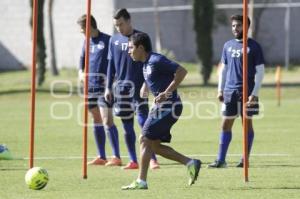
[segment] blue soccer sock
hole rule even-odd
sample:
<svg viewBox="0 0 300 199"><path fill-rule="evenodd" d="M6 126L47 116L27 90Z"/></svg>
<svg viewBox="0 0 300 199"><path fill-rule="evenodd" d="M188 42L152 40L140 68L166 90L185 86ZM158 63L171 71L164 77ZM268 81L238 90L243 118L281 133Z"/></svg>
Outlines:
<svg viewBox="0 0 300 199"><path fill-rule="evenodd" d="M106 137L105 132L103 126L97 125L95 125L94 128L94 134L96 145L97 145L98 153L100 157L101 158L105 160L106 158L105 147Z"/></svg>
<svg viewBox="0 0 300 199"><path fill-rule="evenodd" d="M146 114L137 114L137 120L141 128L143 128L144 124L147 119L148 115Z"/></svg>
<svg viewBox="0 0 300 199"><path fill-rule="evenodd" d="M112 152L115 157L120 158L119 140L118 135L118 131L115 125L110 126L112 127L106 127L106 131L109 138L110 143L112 148Z"/></svg>
<svg viewBox="0 0 300 199"><path fill-rule="evenodd" d="M232 138L232 133L231 131L225 132L227 131L222 131L220 135L220 138L219 151L217 160L221 161L225 161L228 148Z"/></svg>
<svg viewBox="0 0 300 199"><path fill-rule="evenodd" d="M136 136L135 134L133 120L122 120L123 127L125 131L124 136L128 151L131 161L136 162L137 162L136 150L135 149Z"/></svg>
<svg viewBox="0 0 300 199"><path fill-rule="evenodd" d="M251 150L252 148L252 146L254 138L254 131L253 130L249 130L248 133L248 158L249 160ZM243 162L243 156L240 161Z"/></svg>

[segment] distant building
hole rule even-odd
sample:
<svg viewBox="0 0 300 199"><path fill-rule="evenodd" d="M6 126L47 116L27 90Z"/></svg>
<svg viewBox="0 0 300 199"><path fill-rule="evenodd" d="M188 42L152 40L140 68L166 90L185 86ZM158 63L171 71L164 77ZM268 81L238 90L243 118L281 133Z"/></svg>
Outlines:
<svg viewBox="0 0 300 199"><path fill-rule="evenodd" d="M0 0L0 7L1 14L0 23L1 28L0 37L0 68L27 66L31 65L31 32L29 24L30 11L29 0L20 0L16 1L6 0ZM182 9L159 12L162 47L173 52L177 60L182 61L189 61L193 62L197 61L196 51L195 36L193 28L193 17L191 7L192 0L158 0L158 5L161 7L169 6ZM77 67L80 52L83 39L83 35L79 33L79 28L76 21L79 16L86 12L86 8L85 1L71 0L54 0L54 25L56 48L56 56L59 67ZM97 20L100 30L107 33L112 34L114 30L112 22L112 16L115 10L122 7L125 7L132 11L132 19L134 26L138 29L148 33L154 42L155 40L155 30L153 8L153 2L150 0L92 0L92 13ZM265 9L262 13L257 34L257 39L262 45L267 63L272 64L284 64L285 31L284 28L285 8L279 7ZM290 32L290 47L289 45L291 63L300 63L300 41L298 37L300 30L300 7L291 8ZM224 24L216 23L213 36L214 48L214 62L218 63L224 42L232 37L230 24ZM218 8L216 11L219 17L229 19L230 15L234 13L241 13L242 9L224 9ZM50 56L48 40L49 36L47 17L47 3L45 3L45 34L47 42L47 65ZM239 3L240 1L231 0L231 1L214 0L217 4L230 3ZM12 58L10 59L2 52L9 52ZM276 0L271 2L281 2L286 3L287 1ZM10 62L6 60L14 60Z"/></svg>

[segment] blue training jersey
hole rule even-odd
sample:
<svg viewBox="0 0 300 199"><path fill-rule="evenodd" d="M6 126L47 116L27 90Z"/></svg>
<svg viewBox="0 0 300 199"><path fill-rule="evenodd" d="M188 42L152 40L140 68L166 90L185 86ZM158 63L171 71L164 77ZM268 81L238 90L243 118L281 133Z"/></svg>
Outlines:
<svg viewBox="0 0 300 199"><path fill-rule="evenodd" d="M91 88L96 88L105 87L104 82L105 84L104 77L106 76L108 63L107 54L108 56L108 49L110 37L110 35L100 32L99 32L98 36L94 38L90 38L90 43L89 64L89 76L88 87ZM85 61L85 40L82 48L82 52L80 58L80 69L84 71Z"/></svg>
<svg viewBox="0 0 300 199"><path fill-rule="evenodd" d="M227 73L225 79L226 79L224 91L238 90L242 91L243 81L243 58L242 54L243 50L243 42L235 39L232 39L224 44L221 61L223 64L227 65ZM251 93L254 87L254 82L256 70L256 66L259 65L264 64L264 59L262 50L260 45L253 39L249 38L248 41L248 50L247 48L248 56L248 93Z"/></svg>
<svg viewBox="0 0 300 199"><path fill-rule="evenodd" d="M125 36L119 33L111 37L110 41L109 46L108 58L109 62L107 74L108 80L108 88L111 89L113 84L114 80L118 81L118 85L122 85L122 81L127 86L130 81L134 86L134 96L139 98L139 92L142 85L144 81L143 76L143 71L142 69L143 63L134 61L132 59L128 53L128 41L130 36ZM141 31L133 30L133 34Z"/></svg>
<svg viewBox="0 0 300 199"><path fill-rule="evenodd" d="M174 75L176 71L179 66L178 64L168 59L164 56L156 53L151 52L143 67L143 72L144 78L148 87L153 94L155 96L156 96L160 93L165 91L166 89L174 79ZM174 101L175 100L179 97L176 89L169 98Z"/></svg>

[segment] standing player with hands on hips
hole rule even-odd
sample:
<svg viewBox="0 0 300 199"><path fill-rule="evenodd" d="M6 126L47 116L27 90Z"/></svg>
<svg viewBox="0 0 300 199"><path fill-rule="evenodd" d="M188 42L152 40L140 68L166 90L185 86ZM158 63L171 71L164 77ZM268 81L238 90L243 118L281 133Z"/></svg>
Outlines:
<svg viewBox="0 0 300 199"><path fill-rule="evenodd" d="M221 62L222 64L222 69L219 76L218 93L218 100L223 103L222 106L223 119L222 124L222 130L220 136L219 152L216 161L208 165L208 168L223 168L227 166L226 161L225 162L227 152L232 136L232 128L235 118L240 115L243 117L242 113L243 75L243 31L249 31L247 30L243 30L243 16L239 15L233 15L231 18L231 22L232 32L235 38L225 43L224 45ZM248 57L248 69L247 73L248 77L248 97L247 108L248 134L248 153L250 154L251 149L254 137L254 133L252 121L252 116L257 115L259 110L258 93L261 86L264 74L264 59L261 47L255 40L248 38L248 45L247 49ZM243 156L240 161L236 166L239 167L243 167ZM250 20L248 17L248 26L250 26Z"/></svg>

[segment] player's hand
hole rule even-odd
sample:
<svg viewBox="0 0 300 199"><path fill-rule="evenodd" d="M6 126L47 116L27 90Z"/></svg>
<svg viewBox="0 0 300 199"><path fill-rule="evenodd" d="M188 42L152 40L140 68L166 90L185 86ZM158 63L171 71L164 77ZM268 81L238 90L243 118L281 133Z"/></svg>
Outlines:
<svg viewBox="0 0 300 199"><path fill-rule="evenodd" d="M159 95L155 97L154 102L156 103L160 103L168 99L169 96L168 93L164 92L160 93L159 94Z"/></svg>
<svg viewBox="0 0 300 199"><path fill-rule="evenodd" d="M247 106L250 107L251 107L258 103L258 97L253 95L250 95L248 98Z"/></svg>
<svg viewBox="0 0 300 199"><path fill-rule="evenodd" d="M107 102L112 103L112 93L109 89L105 89L104 97Z"/></svg>
<svg viewBox="0 0 300 199"><path fill-rule="evenodd" d="M223 92L218 92L218 93L217 97L220 102L223 102L224 101Z"/></svg>
<svg viewBox="0 0 300 199"><path fill-rule="evenodd" d="M81 70L79 70L78 73L78 79L80 83L84 83L85 77L85 75L83 71Z"/></svg>

